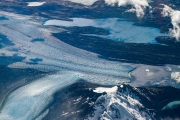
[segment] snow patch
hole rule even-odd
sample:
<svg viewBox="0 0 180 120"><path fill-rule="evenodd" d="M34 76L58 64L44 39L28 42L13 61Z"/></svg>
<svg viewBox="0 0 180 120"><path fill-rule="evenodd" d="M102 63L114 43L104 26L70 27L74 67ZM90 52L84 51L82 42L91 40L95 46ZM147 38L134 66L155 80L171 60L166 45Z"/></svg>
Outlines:
<svg viewBox="0 0 180 120"><path fill-rule="evenodd" d="M109 94L114 93L119 89L117 88L119 87L115 86L111 88L101 87L94 88L96 89L92 91L94 92L99 93L101 93L105 92Z"/></svg>
<svg viewBox="0 0 180 120"><path fill-rule="evenodd" d="M26 2L29 4L27 6L33 7L37 6L41 6L42 5L47 2Z"/></svg>
<svg viewBox="0 0 180 120"><path fill-rule="evenodd" d="M176 10L174 10L170 7L166 5L162 5L164 6L162 13L163 16L166 17L170 17L171 18L171 22L173 26L173 29L169 29L170 34L174 37L177 39L175 40L179 40L180 38L180 11Z"/></svg>
<svg viewBox="0 0 180 120"><path fill-rule="evenodd" d="M94 108L95 110L93 114L89 116L87 120L124 120L132 120L136 119L141 120L149 120L153 119L152 113L151 115L148 110L145 109L143 105L139 102L138 97L137 97L127 89L126 90L124 93L117 92L113 94L109 94L101 95L96 101L94 105Z"/></svg>

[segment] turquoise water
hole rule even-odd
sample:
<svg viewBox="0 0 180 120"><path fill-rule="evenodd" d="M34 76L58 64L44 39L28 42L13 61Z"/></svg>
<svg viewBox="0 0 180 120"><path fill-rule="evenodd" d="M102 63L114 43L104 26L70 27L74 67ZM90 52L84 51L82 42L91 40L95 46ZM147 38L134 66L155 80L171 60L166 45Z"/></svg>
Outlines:
<svg viewBox="0 0 180 120"><path fill-rule="evenodd" d="M98 19L94 19L76 18L72 18L73 21L54 20L49 20L44 23L44 25L49 25L60 26L71 27L75 26L82 27L91 26L101 28L105 28L103 29L109 30L110 34L108 35L91 35L93 36L97 36L114 40L123 42L132 43L146 43L157 44L157 42L155 40L156 37L161 36L167 36L167 34L160 33L160 30L156 28L149 27L135 26L133 22L129 21L120 18L116 18Z"/></svg>
<svg viewBox="0 0 180 120"><path fill-rule="evenodd" d="M180 101L175 101L168 103L165 107L164 106L162 110L171 109L178 108L176 107L180 106Z"/></svg>

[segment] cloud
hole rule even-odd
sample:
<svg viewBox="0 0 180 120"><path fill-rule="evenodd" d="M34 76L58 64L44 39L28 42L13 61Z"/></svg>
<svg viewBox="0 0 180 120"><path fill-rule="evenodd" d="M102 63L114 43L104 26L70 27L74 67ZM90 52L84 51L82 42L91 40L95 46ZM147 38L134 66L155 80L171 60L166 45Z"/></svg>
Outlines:
<svg viewBox="0 0 180 120"><path fill-rule="evenodd" d="M135 12L137 17L140 18L142 18L144 15L145 14L144 11L146 8L146 7L150 7L147 0L105 0L105 3L109 5L113 5L114 6L116 4L118 4L118 6L125 6L130 5L133 7L131 9L126 12Z"/></svg>
<svg viewBox="0 0 180 120"><path fill-rule="evenodd" d="M121 6L126 6L130 5L133 7L125 12L135 12L137 17L140 18L142 18L144 15L145 14L144 11L147 7L151 8L148 3L149 2L153 2L149 0L104 0L106 4L114 6L116 4L118 4L119 8ZM95 2L99 0L67 0L75 3L77 3L89 6L90 5L91 5Z"/></svg>
<svg viewBox="0 0 180 120"><path fill-rule="evenodd" d="M166 5L162 5L164 6L162 13L163 16L166 17L170 17L171 18L171 22L173 26L173 29L169 29L170 34L174 37L177 39L175 40L179 40L180 38L180 11L176 10L174 10L170 7Z"/></svg>
<svg viewBox="0 0 180 120"><path fill-rule="evenodd" d="M32 7L36 6L40 6L44 4L45 3L47 2L26 2L29 4L26 6L32 6L30 7L34 6Z"/></svg>

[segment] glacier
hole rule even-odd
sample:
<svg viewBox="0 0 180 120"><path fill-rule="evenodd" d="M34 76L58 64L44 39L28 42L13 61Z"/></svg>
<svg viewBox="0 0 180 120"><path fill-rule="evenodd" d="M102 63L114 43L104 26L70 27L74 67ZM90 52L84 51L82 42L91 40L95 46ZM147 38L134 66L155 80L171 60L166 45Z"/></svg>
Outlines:
<svg viewBox="0 0 180 120"><path fill-rule="evenodd" d="M2 60L0 64L6 66L10 68L17 68L24 69L29 68L50 73L45 76L46 77L39 78L25 85L18 88L14 88L15 90L11 92L3 102L1 109L0 118L4 120L12 120L16 119L20 120L31 119L40 119L45 114L49 111L46 108L51 102L53 99L53 94L57 91L67 86L76 82L80 79L83 79L89 82L98 84L107 85L116 85L125 82L129 82L129 71L135 68L127 64L113 61L109 61L104 59L99 58L97 54L82 50L66 44L55 38L50 34L53 32L59 32L64 30L62 29L42 25L44 18L36 18L29 16L15 14L3 12L0 12L0 14L9 19L5 20L2 20L0 24L0 31L8 40L12 42L12 46L6 46L2 47L0 53L0 57L13 57L13 62L8 64L6 63L6 59ZM32 41L35 39L42 39L39 41ZM33 60L40 60L33 64ZM22 57L24 59L18 59L18 57Z"/></svg>

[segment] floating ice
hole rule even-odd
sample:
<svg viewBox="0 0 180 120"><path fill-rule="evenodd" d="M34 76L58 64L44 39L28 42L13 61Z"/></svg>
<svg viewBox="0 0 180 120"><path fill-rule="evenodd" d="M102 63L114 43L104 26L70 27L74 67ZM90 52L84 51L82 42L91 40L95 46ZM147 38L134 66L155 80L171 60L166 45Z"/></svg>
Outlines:
<svg viewBox="0 0 180 120"><path fill-rule="evenodd" d="M158 36L166 36L166 34L162 34L159 29L148 27L146 27L136 26L132 24L134 23L123 19L117 18L99 19L94 19L96 20L91 19L79 18L72 18L73 21L54 20L49 20L44 23L44 25L49 25L60 26L71 27L76 26L81 27L92 26L106 29L110 31L110 34L108 35L94 35L97 36L114 40L131 43L157 43L154 39Z"/></svg>

